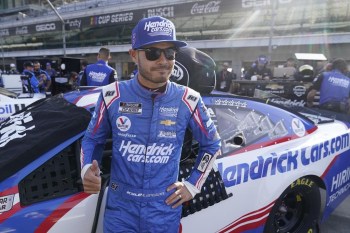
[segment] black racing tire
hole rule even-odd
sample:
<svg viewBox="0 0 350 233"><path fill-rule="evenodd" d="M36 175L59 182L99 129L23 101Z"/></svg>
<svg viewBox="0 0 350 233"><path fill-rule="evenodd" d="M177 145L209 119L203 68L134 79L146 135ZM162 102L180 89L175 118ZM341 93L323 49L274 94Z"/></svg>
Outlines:
<svg viewBox="0 0 350 233"><path fill-rule="evenodd" d="M321 199L319 187L317 185L313 180L307 177L304 177L296 180L288 187L276 201L270 213L264 228L264 233L319 233L319 225L318 227L320 213Z"/></svg>

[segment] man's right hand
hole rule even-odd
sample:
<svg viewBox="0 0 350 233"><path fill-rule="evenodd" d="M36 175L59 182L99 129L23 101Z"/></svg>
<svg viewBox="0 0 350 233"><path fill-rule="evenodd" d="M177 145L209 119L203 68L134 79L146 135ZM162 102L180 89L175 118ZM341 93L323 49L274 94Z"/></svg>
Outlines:
<svg viewBox="0 0 350 233"><path fill-rule="evenodd" d="M87 193L93 194L98 193L101 189L101 183L100 170L98 164L99 163L95 160L93 160L93 162L89 169L87 169L83 179L83 183L84 191Z"/></svg>

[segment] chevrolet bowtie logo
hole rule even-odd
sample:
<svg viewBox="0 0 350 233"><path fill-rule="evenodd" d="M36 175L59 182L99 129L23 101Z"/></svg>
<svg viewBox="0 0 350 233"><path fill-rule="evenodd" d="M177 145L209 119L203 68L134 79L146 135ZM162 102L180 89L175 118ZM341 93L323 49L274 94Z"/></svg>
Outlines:
<svg viewBox="0 0 350 233"><path fill-rule="evenodd" d="M159 123L163 125L170 126L176 124L176 122L169 120L164 120Z"/></svg>

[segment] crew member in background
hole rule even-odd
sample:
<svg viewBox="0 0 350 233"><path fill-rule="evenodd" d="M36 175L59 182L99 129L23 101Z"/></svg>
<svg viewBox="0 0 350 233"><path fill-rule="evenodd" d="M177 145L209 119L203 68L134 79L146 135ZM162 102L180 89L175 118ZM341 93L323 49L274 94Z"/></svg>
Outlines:
<svg viewBox="0 0 350 233"><path fill-rule="evenodd" d="M80 81L80 85L83 86L104 86L111 83L115 81L117 81L117 74L115 70L111 67L108 64L109 59L111 58L110 54L110 50L108 48L102 47L99 51L97 58L98 61L94 64L88 65L86 68L81 80Z"/></svg>
<svg viewBox="0 0 350 233"><path fill-rule="evenodd" d="M47 62L46 65L46 70L45 68L46 73L50 76L51 80L55 78L56 76L56 70L52 68L52 66L50 62Z"/></svg>
<svg viewBox="0 0 350 233"><path fill-rule="evenodd" d="M8 74L19 74L19 72L16 68L16 65L13 63L11 63L10 66L10 71L9 69Z"/></svg>
<svg viewBox="0 0 350 233"><path fill-rule="evenodd" d="M292 69L292 73L291 75L287 77L286 74L284 78L288 79L289 80L297 80L298 78L298 72L295 59L291 57L287 59L285 65L284 63L284 67L291 69Z"/></svg>
<svg viewBox="0 0 350 233"><path fill-rule="evenodd" d="M231 72L228 70L229 66L230 65L226 62L221 66L223 67L221 71L219 71L217 76L216 77L216 87L215 89L219 91L228 92L230 91L230 88L233 80L236 79L236 74Z"/></svg>
<svg viewBox="0 0 350 233"><path fill-rule="evenodd" d="M77 90L79 89L79 85L78 74L77 72L71 72L70 74L69 83L68 81L69 88L67 89L72 90Z"/></svg>
<svg viewBox="0 0 350 233"><path fill-rule="evenodd" d="M259 80L269 80L273 78L271 69L267 67L268 61L267 57L264 55L260 55L257 59L253 64L252 66L247 72L244 77L246 79L254 81Z"/></svg>
<svg viewBox="0 0 350 233"><path fill-rule="evenodd" d="M43 84L43 80L39 81L36 77L34 73L34 66L32 62L28 61L27 61L25 62L24 63L24 69L22 74L27 77L24 79L22 79L23 89L24 89L23 92L30 93L34 92L35 93L39 93L41 88Z"/></svg>
<svg viewBox="0 0 350 233"><path fill-rule="evenodd" d="M82 77L86 68L88 65L88 61L84 60L81 62L81 69L78 75L78 84L80 85Z"/></svg>
<svg viewBox="0 0 350 233"><path fill-rule="evenodd" d="M346 61L343 59L337 59L332 62L332 70L323 72L317 77L307 96L307 105L312 108L315 97L318 91L320 96L319 103L319 107L322 109L349 114L349 109L350 103L349 99L350 93L350 78L346 76L348 70Z"/></svg>
<svg viewBox="0 0 350 233"><path fill-rule="evenodd" d="M41 65L39 61L35 61L34 64L34 71L33 71L35 75L39 82L42 82L42 84L40 87L40 92L44 93L50 91L51 83L51 78L46 71L45 71L41 69Z"/></svg>

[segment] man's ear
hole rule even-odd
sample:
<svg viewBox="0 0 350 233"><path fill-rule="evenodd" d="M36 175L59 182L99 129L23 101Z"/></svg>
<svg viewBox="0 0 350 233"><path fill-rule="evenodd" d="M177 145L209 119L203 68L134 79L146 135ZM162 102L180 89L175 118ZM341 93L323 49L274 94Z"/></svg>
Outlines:
<svg viewBox="0 0 350 233"><path fill-rule="evenodd" d="M129 49L129 54L134 63L137 64L138 62L137 55L137 51L132 49Z"/></svg>

